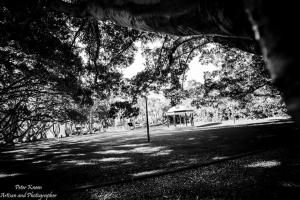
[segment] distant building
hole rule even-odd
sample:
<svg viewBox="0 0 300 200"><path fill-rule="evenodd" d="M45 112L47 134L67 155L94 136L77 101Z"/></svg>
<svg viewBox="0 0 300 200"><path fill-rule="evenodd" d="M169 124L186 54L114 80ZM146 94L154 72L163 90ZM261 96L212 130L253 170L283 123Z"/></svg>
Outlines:
<svg viewBox="0 0 300 200"><path fill-rule="evenodd" d="M194 110L185 106L181 105L170 108L165 115L169 123L169 124L173 124L175 127L177 124L181 125L185 125L187 126L189 124L194 125Z"/></svg>

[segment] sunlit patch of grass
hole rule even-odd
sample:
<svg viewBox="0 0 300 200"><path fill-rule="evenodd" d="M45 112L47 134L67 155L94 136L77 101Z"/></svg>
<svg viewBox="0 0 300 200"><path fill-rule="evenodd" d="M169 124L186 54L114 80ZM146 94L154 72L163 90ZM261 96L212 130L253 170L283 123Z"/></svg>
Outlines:
<svg viewBox="0 0 300 200"><path fill-rule="evenodd" d="M61 162L67 164L80 165L94 165L95 163L89 161L79 160L69 160Z"/></svg>
<svg viewBox="0 0 300 200"><path fill-rule="evenodd" d="M123 148L126 147L130 147L128 148L135 147L147 146L150 144L146 143L141 143L143 144L128 144L116 146L119 147Z"/></svg>
<svg viewBox="0 0 300 200"><path fill-rule="evenodd" d="M133 177L138 177L148 175L154 174L159 172L163 172L165 170L152 170L150 171L146 171L132 174Z"/></svg>
<svg viewBox="0 0 300 200"><path fill-rule="evenodd" d="M217 157L213 157L212 160L223 160L228 158L228 156L215 156Z"/></svg>
<svg viewBox="0 0 300 200"><path fill-rule="evenodd" d="M105 154L103 155L108 154L124 154L130 152L126 150L107 150L105 151L101 151L95 152L93 153L100 154Z"/></svg>
<svg viewBox="0 0 300 200"><path fill-rule="evenodd" d="M295 188L300 189L300 184L299 183L291 182L282 182L280 185L287 188Z"/></svg>
<svg viewBox="0 0 300 200"><path fill-rule="evenodd" d="M146 147L142 146L140 147L136 147L128 145L125 146L130 147L128 146L133 147L135 148L124 150L108 150L93 152L96 154L101 154L105 155L114 154L124 154L128 153L133 154L137 153L152 154L152 156L167 155L171 153L173 151L171 150L164 150L167 148L163 146L156 146L150 147L152 146ZM122 145L123 147L126 145Z"/></svg>
<svg viewBox="0 0 300 200"><path fill-rule="evenodd" d="M99 192L101 193L93 194L91 197L91 199L104 200L111 200L116 199L121 196L116 192L101 192L103 193Z"/></svg>
<svg viewBox="0 0 300 200"><path fill-rule="evenodd" d="M72 154L63 154L55 156L55 158L63 158L72 156Z"/></svg>
<svg viewBox="0 0 300 200"><path fill-rule="evenodd" d="M12 177L16 176L25 175L22 173L1 173L0 171L0 178Z"/></svg>
<svg viewBox="0 0 300 200"><path fill-rule="evenodd" d="M173 150L163 150L158 152L157 152L150 155L151 156L166 156L170 154L170 152L171 154Z"/></svg>
<svg viewBox="0 0 300 200"><path fill-rule="evenodd" d="M31 163L35 164L42 163L46 163L50 161L42 160L37 160L39 161L34 161Z"/></svg>
<svg viewBox="0 0 300 200"><path fill-rule="evenodd" d="M189 141L194 140L196 139L194 138L188 138L187 140Z"/></svg>
<svg viewBox="0 0 300 200"><path fill-rule="evenodd" d="M137 163L135 162L130 161L128 162L122 163L122 165L133 165Z"/></svg>
<svg viewBox="0 0 300 200"><path fill-rule="evenodd" d="M32 150L28 149L18 149L16 150L4 151L1 153L9 154L22 153L26 153Z"/></svg>
<svg viewBox="0 0 300 200"><path fill-rule="evenodd" d="M137 147L131 150L131 152L138 153L153 153L158 152L163 149L167 147L160 146L156 146L154 147Z"/></svg>
<svg viewBox="0 0 300 200"><path fill-rule="evenodd" d="M250 168L270 168L275 167L280 165L281 163L280 161L272 160L268 161L260 161L245 165L245 167Z"/></svg>
<svg viewBox="0 0 300 200"><path fill-rule="evenodd" d="M93 159L93 161L104 162L118 162L127 160L131 160L130 159L129 157L112 157L108 158L98 159Z"/></svg>

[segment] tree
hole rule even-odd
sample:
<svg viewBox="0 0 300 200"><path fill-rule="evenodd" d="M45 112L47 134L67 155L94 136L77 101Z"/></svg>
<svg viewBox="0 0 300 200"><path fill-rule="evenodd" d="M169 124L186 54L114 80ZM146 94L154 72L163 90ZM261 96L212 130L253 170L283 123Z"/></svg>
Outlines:
<svg viewBox="0 0 300 200"><path fill-rule="evenodd" d="M97 19L102 20L110 19L120 25L134 27L141 30L169 33L179 35L195 35L206 36L212 41L228 46L235 47L251 52L257 52L258 48L254 39L254 35L251 29L252 24L256 38L260 43L265 57L267 59L274 84L281 90L289 111L296 119L299 125L300 124L299 77L297 74L299 62L297 53L293 50L299 46L299 30L295 30L290 24L297 24L297 20L299 16L296 3L285 3L279 2L271 3L267 0L259 1L252 0L248 1L241 1L235 0L225 1L219 0L205 1L187 0L189 1L175 0L168 0L155 2L151 1L115 0L116 1L86 0L66 1L56 0L47 5L55 10L66 13L71 16L84 17L88 17L92 16Z"/></svg>
<svg viewBox="0 0 300 200"><path fill-rule="evenodd" d="M150 123L155 124L159 124L163 122L165 113L170 107L169 105L170 103L168 99L152 97L148 97L150 98L147 98L148 106L148 114ZM136 105L139 109L139 115L135 117L135 121L142 124L146 123L146 111L145 102L144 98L139 98Z"/></svg>
<svg viewBox="0 0 300 200"><path fill-rule="evenodd" d="M159 35L155 40L161 40L161 47L156 47L151 49L144 45L143 53L146 57L146 68L141 72L131 79L131 87L132 93L140 94L143 93L147 93L149 90L157 92L163 90L166 97L170 99L173 106L178 104L187 97L187 91L183 87L186 77L186 72L188 69L188 65L191 61L201 50L205 45L209 43L206 39L200 38L201 37L189 38L173 37L165 35Z"/></svg>
<svg viewBox="0 0 300 200"><path fill-rule="evenodd" d="M0 104L2 105L0 109L0 140L6 143L12 143L18 140L23 140L27 138L32 138L45 137L45 132L49 127L49 123L58 122L67 119L66 110L76 103L83 105L93 104L90 98L91 91L83 86L78 78L83 71L81 59L78 55L77 49L70 45L70 40L69 29L66 18L63 14L58 14L40 11L35 13L29 10L24 10L23 14L32 17L29 24L22 24L23 18L19 18L14 15L16 10L1 3L1 38L0 42L1 46L0 53L1 55L0 68Z"/></svg>
<svg viewBox="0 0 300 200"><path fill-rule="evenodd" d="M191 94L194 98L193 105L198 107L205 106L211 106L218 109L219 114L225 119L237 117L244 118L260 118L274 116L276 112L278 114L284 114L283 106L280 100L280 94L278 90L276 90L271 82L269 74L261 57L247 53L234 49L221 48L220 46L216 46L202 50L203 51L200 58L203 64L213 63L220 66L220 70L205 73L205 81L204 85L198 85L195 83L191 87Z"/></svg>
<svg viewBox="0 0 300 200"><path fill-rule="evenodd" d="M115 102L110 105L109 116L109 117L114 119L118 117L121 118L129 118L134 117L138 115L139 109L137 107L133 107L132 103L131 103L127 101L121 101L123 102L118 101L116 102Z"/></svg>
<svg viewBox="0 0 300 200"><path fill-rule="evenodd" d="M95 94L96 98L101 99L109 98L111 92L119 90L122 75L118 72L119 68L125 67L131 63L135 49L133 42L143 35L138 32L130 29L117 27L108 22L104 23L93 20L78 19L70 18L62 13L52 12L40 1L20 2L18 3L5 1L1 4L1 29L0 52L1 56L0 67L0 97L1 105L0 114L0 141L6 143L12 143L25 138L29 135L34 135L38 137L44 137L50 123L65 122L69 120L76 122L86 122L89 117L90 110L93 104L92 94ZM79 54L85 52L87 63L83 62ZM98 38L100 33L103 38Z"/></svg>
<svg viewBox="0 0 300 200"><path fill-rule="evenodd" d="M228 1L214 0L209 2L192 0L184 1L177 0L173 1L169 0L156 2L125 0L112 1L90 0L75 0L67 1L59 0L47 1L34 0L21 2L13 0L3 0L1 4L1 31L3 35L1 43L4 58L1 65L14 72L6 66L18 66L18 70L25 74L36 74L35 80L44 82L41 86L65 95L77 104L92 104L90 94L96 91L99 99L109 98L111 91L116 91L122 82L117 67L123 67L131 63L134 50L133 43L137 38L143 38L144 34L129 29L117 28L105 20L109 19L120 25L133 27L142 30L169 33L187 37L164 36L162 48L157 51L152 63L149 61L148 75L142 73L133 81L134 85L130 90L130 94L138 94L148 87L156 90L165 85L169 85L166 90L170 97L176 97L176 93L183 89L178 86L184 81L186 65L196 52L202 48L205 43L218 43L229 48L235 47L259 55L260 51L252 33L251 24L257 27L256 34L264 50L265 56L269 61L273 79L282 92L294 116L299 116L299 77L294 72L298 62L297 54L289 48L288 44L298 45L299 41L298 32L284 23L297 18L296 6L292 3L284 4L284 9L277 3L268 6L267 1L247 3L236 0ZM89 62L86 66L82 65L78 55L80 42L83 46ZM279 19L277 14L283 10L289 11L283 13ZM144 74L148 77L148 83L144 84ZM174 104L178 103L180 99L175 99ZM248 15L243 11L246 7ZM9 57L13 56L14 61ZM177 73L175 77L171 75Z"/></svg>

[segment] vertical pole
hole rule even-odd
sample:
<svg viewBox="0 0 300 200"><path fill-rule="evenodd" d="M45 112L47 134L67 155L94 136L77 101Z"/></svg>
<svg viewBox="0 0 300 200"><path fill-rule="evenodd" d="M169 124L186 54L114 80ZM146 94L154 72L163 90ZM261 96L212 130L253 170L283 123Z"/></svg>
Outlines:
<svg viewBox="0 0 300 200"><path fill-rule="evenodd" d="M192 126L194 126L194 117L192 112L192 116L191 121Z"/></svg>
<svg viewBox="0 0 300 200"><path fill-rule="evenodd" d="M234 112L233 117L234 125L236 121L235 115L235 112Z"/></svg>
<svg viewBox="0 0 300 200"><path fill-rule="evenodd" d="M187 114L185 112L184 119L185 124L187 127Z"/></svg>
<svg viewBox="0 0 300 200"><path fill-rule="evenodd" d="M150 142L150 138L149 127L148 112L147 97L145 96L146 111L146 118L147 132L147 136L148 142Z"/></svg>
<svg viewBox="0 0 300 200"><path fill-rule="evenodd" d="M181 118L180 114L178 115L179 121L179 126L181 126Z"/></svg>
<svg viewBox="0 0 300 200"><path fill-rule="evenodd" d="M176 126L176 117L174 113L173 115L173 122L175 128Z"/></svg>

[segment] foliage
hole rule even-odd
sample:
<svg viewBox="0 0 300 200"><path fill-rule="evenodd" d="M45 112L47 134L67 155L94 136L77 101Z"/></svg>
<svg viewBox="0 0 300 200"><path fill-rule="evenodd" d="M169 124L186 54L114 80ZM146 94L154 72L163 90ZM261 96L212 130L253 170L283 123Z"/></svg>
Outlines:
<svg viewBox="0 0 300 200"><path fill-rule="evenodd" d="M172 106L179 105L185 98L194 98L194 105L199 107L203 105L220 108L220 113L232 113L239 109L246 113L250 112L246 109L258 108L251 111L254 117L268 113L280 111L280 106L278 93L272 86L261 57L232 49L234 41L230 42L216 36L199 36L179 37L142 32L128 28L120 27L109 21L99 21L94 18L78 18L51 10L49 1L41 1L37 0L25 1L4 0L0 4L0 105L0 140L9 143L35 136L44 137L51 123L71 121L75 123L93 123L92 118L105 122L117 118L136 117L141 111L134 105L139 97L146 95L153 91L157 92L162 90ZM191 83L188 88L184 88L189 63L197 55L201 55L200 59L203 64L207 63L222 64L221 71L206 74L205 84ZM136 50L135 41L142 41L146 68L131 79L124 79L120 71L132 64ZM153 120L160 118L161 114L156 108L163 109L168 105L152 100L158 104L154 106ZM161 41L161 46L152 48L146 45L157 40ZM255 107L261 102L272 102L272 106ZM231 111L226 108L230 102L234 102ZM222 43L223 47L215 44L215 48L211 48L213 42ZM115 100L116 95L124 100Z"/></svg>
<svg viewBox="0 0 300 200"><path fill-rule="evenodd" d="M148 98L147 96L148 109L149 123L152 124L159 124L163 122L165 112L170 108L170 101L167 99L159 96L157 97L153 96L149 96ZM136 105L139 109L139 115L135 117L135 121L136 121L139 123L144 124L146 121L146 105L145 98L139 98Z"/></svg>
<svg viewBox="0 0 300 200"><path fill-rule="evenodd" d="M111 92L120 92L122 74L118 70L131 64L136 50L133 44L136 39L143 35L138 32L130 29L118 27L109 22L100 22L90 19L82 19L70 18L61 13L53 12L43 5L44 1L23 2L5 1L1 2L0 12L1 22L0 30L1 34L0 45L0 101L1 105L0 112L0 141L11 144L17 140L22 140L29 134L35 134L39 137L45 137L45 133L52 123L70 120L76 123L87 122L93 105L92 94L99 100L110 98ZM82 54L86 59L84 63L81 58ZM44 127L38 131L36 127Z"/></svg>
<svg viewBox="0 0 300 200"><path fill-rule="evenodd" d="M152 48L146 45L143 46L143 53L146 58L145 66L146 66L145 70L137 74L131 81L132 89L133 93L147 93L150 91L155 91L157 92L163 90L166 97L171 100L171 105L177 105L184 99L188 97L187 92L183 87L183 85L186 79L186 73L188 69L188 65L195 56L200 52L202 48L210 42L203 37L179 37L163 35L159 35L154 39L161 41L161 46Z"/></svg>
<svg viewBox="0 0 300 200"><path fill-rule="evenodd" d="M69 119L74 122L77 123L83 123L87 121L88 120L86 115L80 110L79 111L74 109L68 109L70 110L66 110L66 115L67 113L68 119Z"/></svg>
<svg viewBox="0 0 300 200"><path fill-rule="evenodd" d="M272 84L264 63L260 56L254 55L234 49L227 49L216 46L205 50L204 50L200 59L204 64L213 63L220 66L220 70L205 73L205 83L201 85L194 82L190 89L191 96L194 98L193 105L199 108L205 106L210 106L216 109L220 118L227 119L236 117L239 118L261 118L284 114L283 106L280 99L280 93L276 90Z"/></svg>
<svg viewBox="0 0 300 200"><path fill-rule="evenodd" d="M75 27L80 22L81 26L85 24L85 26L78 28L80 32L76 34L80 42L84 47L83 53L87 60L85 79L86 84L96 92L99 98L104 99L108 97L113 93L119 91L122 75L119 70L128 66L133 62L134 53L136 52L136 48L134 42L143 35L137 31L116 26L110 22L93 21L88 23L85 19L78 19L73 23Z"/></svg>
<svg viewBox="0 0 300 200"><path fill-rule="evenodd" d="M50 12L46 12L42 9L38 12L33 13L25 9L23 15L31 20L24 25L24 19L15 17L15 10L12 4L1 4L1 29L0 50L1 58L0 65L1 69L0 80L1 105L0 114L0 139L8 143L12 143L17 139L21 140L25 138L29 135L44 135L51 122L66 120L67 116L65 111L75 103L83 105L92 105L90 97L91 91L83 87L78 78L83 71L81 59L78 55L78 50L74 47L70 45L70 37L68 24L65 16L61 14L57 14Z"/></svg>
<svg viewBox="0 0 300 200"><path fill-rule="evenodd" d="M109 114L108 112L109 117L114 119L118 117L121 118L130 118L138 115L139 112L139 108L131 106L133 104L127 101L123 101L123 102L118 101L111 104L110 107Z"/></svg>

